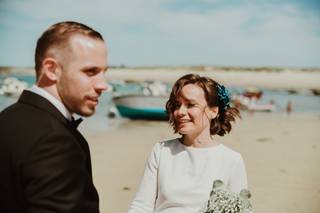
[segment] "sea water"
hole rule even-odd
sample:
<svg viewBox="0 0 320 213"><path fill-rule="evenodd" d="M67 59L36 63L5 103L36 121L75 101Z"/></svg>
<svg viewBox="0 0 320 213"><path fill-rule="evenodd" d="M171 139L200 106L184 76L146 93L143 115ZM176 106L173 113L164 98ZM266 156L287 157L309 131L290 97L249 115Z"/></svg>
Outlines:
<svg viewBox="0 0 320 213"><path fill-rule="evenodd" d="M291 93L285 90L277 90L260 88L263 92L262 99L257 103L262 104L269 104L272 100L276 105L276 111L267 113L284 113L288 102L291 101L292 103L293 109L292 113L301 114L306 114L320 115L320 96L315 96L309 91L303 91L299 93ZM92 116L85 120L87 121L80 125L85 127L82 128L86 129L90 132L105 130L109 130L121 123L121 118L116 116L116 118L109 118L108 115L110 112L110 108L114 109L114 105L112 101L113 93L109 92L104 92L99 101L99 103L96 109L96 113ZM125 93L138 93L142 90L139 84L130 83L118 87L118 94ZM0 111L17 101L17 98L8 97L4 96L0 96ZM29 87L34 84L36 78L32 75L10 74L10 75L26 82L27 82ZM241 93L246 89L242 88L228 88L233 93ZM0 85L4 78L10 76L2 74L0 76Z"/></svg>

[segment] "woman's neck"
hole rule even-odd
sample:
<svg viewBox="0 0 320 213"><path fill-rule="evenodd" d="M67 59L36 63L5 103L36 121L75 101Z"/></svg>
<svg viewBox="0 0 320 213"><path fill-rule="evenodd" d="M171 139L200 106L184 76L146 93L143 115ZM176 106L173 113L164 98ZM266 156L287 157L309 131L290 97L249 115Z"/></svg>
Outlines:
<svg viewBox="0 0 320 213"><path fill-rule="evenodd" d="M201 148L210 147L218 145L218 143L214 141L212 136L208 134L209 135L196 135L198 136L183 135L182 139L181 137L181 141L184 145L188 146L191 146L197 148Z"/></svg>

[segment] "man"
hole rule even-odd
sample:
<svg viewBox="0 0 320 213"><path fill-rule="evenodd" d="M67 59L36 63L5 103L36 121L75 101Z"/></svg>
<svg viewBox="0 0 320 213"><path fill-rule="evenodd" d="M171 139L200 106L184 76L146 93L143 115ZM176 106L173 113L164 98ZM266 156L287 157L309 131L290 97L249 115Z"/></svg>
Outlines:
<svg viewBox="0 0 320 213"><path fill-rule="evenodd" d="M74 22L60 22L47 29L38 40L35 55L36 85L32 86L31 91L25 90L17 102L0 113L0 212L7 213L19 212L38 213L54 213L74 212L79 213L84 212L88 213L99 212L98 194L93 184L89 148L87 142L77 130L72 115L75 113L82 116L89 116L93 114L100 95L107 88L104 76L107 69L107 55L106 46L101 35L87 26Z"/></svg>

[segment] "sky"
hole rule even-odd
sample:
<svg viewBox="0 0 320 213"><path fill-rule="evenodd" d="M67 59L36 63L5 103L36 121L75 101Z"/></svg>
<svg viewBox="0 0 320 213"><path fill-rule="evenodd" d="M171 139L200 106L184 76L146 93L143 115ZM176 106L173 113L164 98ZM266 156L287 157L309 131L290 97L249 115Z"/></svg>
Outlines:
<svg viewBox="0 0 320 213"><path fill-rule="evenodd" d="M108 50L108 61L111 66L189 66L206 65L210 66L291 67L320 67L320 0L172 0L42 0L0 0L0 66L34 66L34 51L37 39L49 26L57 22L69 20L83 23L93 28L101 33L107 42Z"/></svg>

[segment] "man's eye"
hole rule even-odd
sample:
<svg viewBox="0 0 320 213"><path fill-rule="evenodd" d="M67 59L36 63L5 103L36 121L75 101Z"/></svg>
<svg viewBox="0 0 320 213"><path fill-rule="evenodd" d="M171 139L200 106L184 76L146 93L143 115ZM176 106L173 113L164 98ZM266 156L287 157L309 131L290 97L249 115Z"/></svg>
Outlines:
<svg viewBox="0 0 320 213"><path fill-rule="evenodd" d="M194 107L196 105L193 103L188 103L187 106L189 108Z"/></svg>
<svg viewBox="0 0 320 213"><path fill-rule="evenodd" d="M84 72L89 76L92 76L96 74L96 71L92 70L89 70L87 71Z"/></svg>

